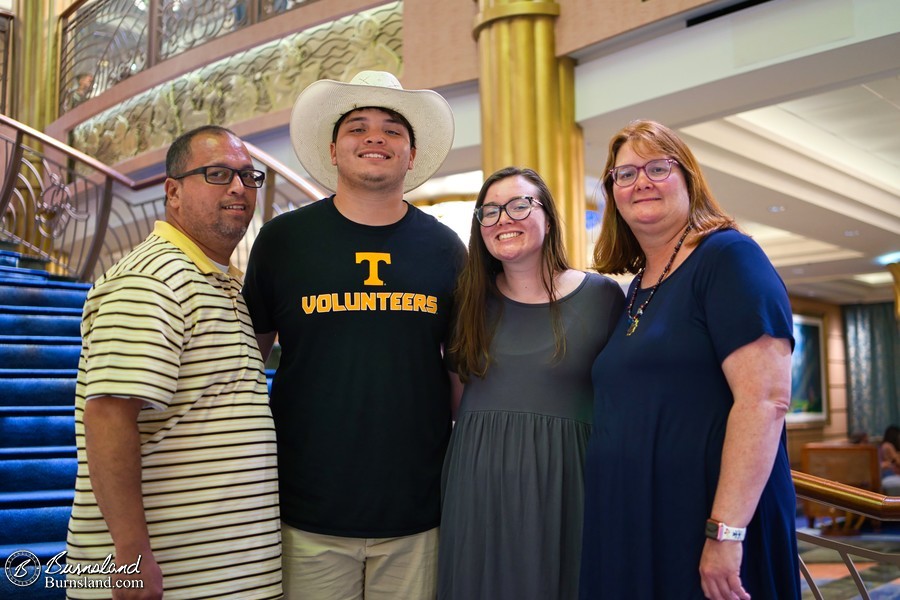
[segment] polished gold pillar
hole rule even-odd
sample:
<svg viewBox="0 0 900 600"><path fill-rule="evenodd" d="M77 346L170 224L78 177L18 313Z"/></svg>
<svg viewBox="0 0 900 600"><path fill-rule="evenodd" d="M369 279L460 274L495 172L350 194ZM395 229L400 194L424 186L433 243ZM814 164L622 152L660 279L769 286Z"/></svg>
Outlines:
<svg viewBox="0 0 900 600"><path fill-rule="evenodd" d="M900 320L900 263L891 263L885 266L893 276L893 287L895 303L895 315L898 320Z"/></svg>
<svg viewBox="0 0 900 600"><path fill-rule="evenodd" d="M568 58L558 59L555 53L555 21L561 6L555 1L511 0L479 0L479 9L474 28L474 36L478 43L480 67L479 80L481 105L482 167L486 177L500 168L515 166L532 168L545 179L558 204L564 221L565 241L571 263L578 268L586 267L584 173L581 129L574 121L574 62Z"/></svg>
<svg viewBox="0 0 900 600"><path fill-rule="evenodd" d="M41 131L58 116L58 45L56 31L56 3L45 0L17 0L14 45L12 52L14 68L12 75L12 96L11 117Z"/></svg>

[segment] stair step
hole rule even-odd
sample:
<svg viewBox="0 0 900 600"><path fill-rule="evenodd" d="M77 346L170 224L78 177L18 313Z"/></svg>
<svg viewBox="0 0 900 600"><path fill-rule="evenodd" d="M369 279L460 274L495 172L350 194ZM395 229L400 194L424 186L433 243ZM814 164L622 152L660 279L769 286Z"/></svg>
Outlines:
<svg viewBox="0 0 900 600"><path fill-rule="evenodd" d="M13 267L17 266L20 254L16 252L13 252L5 250L0 250L0 265L4 266Z"/></svg>
<svg viewBox="0 0 900 600"><path fill-rule="evenodd" d="M38 345L61 346L77 346L80 348L82 340L80 336L42 335L0 335L0 345Z"/></svg>
<svg viewBox="0 0 900 600"><path fill-rule="evenodd" d="M74 489L54 489L52 490L43 490L0 493L0 510L19 508L34 508L50 506L60 506L71 507L74 500Z"/></svg>
<svg viewBox="0 0 900 600"><path fill-rule="evenodd" d="M49 336L53 335L71 337L80 336L81 320L81 315L14 314L5 314L0 307L0 335L9 336Z"/></svg>
<svg viewBox="0 0 900 600"><path fill-rule="evenodd" d="M74 316L80 318L82 317L83 309L78 307L34 306L22 305L0 305L0 314L39 316Z"/></svg>
<svg viewBox="0 0 900 600"><path fill-rule="evenodd" d="M0 379L65 379L77 377L77 368L58 368L54 369L36 368L27 368L23 369L19 368L0 368Z"/></svg>
<svg viewBox="0 0 900 600"><path fill-rule="evenodd" d="M8 416L0 418L0 442L5 447L71 446L75 444L74 416Z"/></svg>
<svg viewBox="0 0 900 600"><path fill-rule="evenodd" d="M42 567L43 572L32 585L26 587L13 585L6 577L0 577L0 597L4 600L67 600L63 582L66 578L65 574L58 573L56 567L51 575L47 573L46 567ZM46 584L46 578L51 578L58 582L51 587ZM50 556L39 558L43 561L49 560ZM60 547L59 543L51 545L53 548ZM62 552L65 548L65 544L61 543ZM32 573L33 569L28 568L27 573ZM20 549L18 548L11 548L10 552Z"/></svg>
<svg viewBox="0 0 900 600"><path fill-rule="evenodd" d="M16 336L0 336L0 363L6 368L39 368L46 365L52 365L57 368L66 368L73 369L77 368L81 347L81 342L80 338L41 336L33 336L16 339Z"/></svg>
<svg viewBox="0 0 900 600"><path fill-rule="evenodd" d="M0 406L0 418L8 417L31 416L37 417L56 416L74 416L74 396L72 406L43 406L45 405L31 406L14 405L12 406Z"/></svg>
<svg viewBox="0 0 900 600"><path fill-rule="evenodd" d="M40 543L61 541L66 539L68 522L71 514L71 506L52 506L35 508L17 508L0 511L0 545L16 544L20 548L30 549L32 545Z"/></svg>
<svg viewBox="0 0 900 600"><path fill-rule="evenodd" d="M26 550L35 555L40 562L42 571L35 582L28 586L18 586L12 583L8 577L0 577L0 597L4 600L65 600L66 595L61 583L50 586L46 586L46 579L51 578L59 582L65 581L65 575L58 573L59 569L55 567L52 574L48 574L46 565L50 559L58 556L55 562L62 564L66 562L65 555L66 545L64 540L30 544L27 548L17 545L8 545L0 546L0 557L8 557L17 551ZM29 574L34 573L35 567L26 567L26 579L30 579ZM10 567L18 567L21 563L17 562Z"/></svg>
<svg viewBox="0 0 900 600"><path fill-rule="evenodd" d="M40 269L35 269L18 266L21 262L17 260L15 265L0 265L0 283L4 283L9 280L18 281L22 280L27 281L35 281L37 282L49 280L49 274L46 270Z"/></svg>
<svg viewBox="0 0 900 600"><path fill-rule="evenodd" d="M32 376L16 377L0 375L0 406L61 406L66 407L74 405L76 382L76 371L72 370L70 377L42 377L36 373L32 373Z"/></svg>
<svg viewBox="0 0 900 600"><path fill-rule="evenodd" d="M20 305L44 307L54 306L78 308L83 307L90 284L57 281L7 280L0 287L0 305Z"/></svg>
<svg viewBox="0 0 900 600"><path fill-rule="evenodd" d="M25 492L32 492L40 490L73 490L77 470L77 458L34 458L30 459L18 459L0 460L0 493Z"/></svg>
<svg viewBox="0 0 900 600"><path fill-rule="evenodd" d="M5 559L14 552L18 550L27 550L33 553L41 560L42 564L51 558L66 550L65 535L60 540L47 542L33 543L24 546L20 544L0 544L0 558ZM0 598L7 599L12 596L0 594ZM35 585L30 588L18 588L29 590L36 591ZM0 581L6 581L8 578L0 576ZM33 598L30 595L21 597Z"/></svg>
<svg viewBox="0 0 900 600"><path fill-rule="evenodd" d="M38 447L0 447L0 461L5 460L30 459L76 458L77 454L77 450L75 446L40 446Z"/></svg>

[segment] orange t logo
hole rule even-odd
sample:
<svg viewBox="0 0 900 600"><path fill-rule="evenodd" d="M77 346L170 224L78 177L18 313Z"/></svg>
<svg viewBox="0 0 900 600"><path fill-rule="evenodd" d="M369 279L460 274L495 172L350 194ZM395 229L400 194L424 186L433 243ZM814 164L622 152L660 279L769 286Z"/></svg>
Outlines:
<svg viewBox="0 0 900 600"><path fill-rule="evenodd" d="M369 273L368 278L364 281L364 285L371 286L382 286L386 284L379 278L378 271L378 263L383 262L386 264L391 264L391 257L389 253L363 252L356 252L356 265L367 261L369 265Z"/></svg>

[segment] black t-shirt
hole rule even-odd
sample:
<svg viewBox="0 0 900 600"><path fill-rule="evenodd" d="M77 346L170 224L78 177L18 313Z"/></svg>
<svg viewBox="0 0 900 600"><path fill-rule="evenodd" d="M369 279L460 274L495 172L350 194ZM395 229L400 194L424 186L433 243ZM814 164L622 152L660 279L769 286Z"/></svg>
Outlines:
<svg viewBox="0 0 900 600"><path fill-rule="evenodd" d="M282 355L273 383L271 402L277 428L282 519L293 527L317 533L354 537L391 537L423 532L439 524L439 481L450 430L449 384L441 353L451 322L453 289L466 252L456 233L412 205L400 222L386 226L365 226L348 220L336 210L332 197L280 216L265 224L252 248L243 291L257 332L278 332Z"/></svg>

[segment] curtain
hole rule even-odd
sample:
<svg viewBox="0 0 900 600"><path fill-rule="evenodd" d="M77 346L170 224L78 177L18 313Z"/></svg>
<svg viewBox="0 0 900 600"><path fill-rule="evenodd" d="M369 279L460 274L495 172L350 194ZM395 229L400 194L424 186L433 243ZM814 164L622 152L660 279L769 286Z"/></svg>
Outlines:
<svg viewBox="0 0 900 600"><path fill-rule="evenodd" d="M867 432L870 436L881 436L887 426L891 424L900 425L900 323L895 316L894 303L842 306L846 351L848 407L848 434Z"/></svg>

